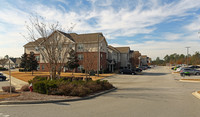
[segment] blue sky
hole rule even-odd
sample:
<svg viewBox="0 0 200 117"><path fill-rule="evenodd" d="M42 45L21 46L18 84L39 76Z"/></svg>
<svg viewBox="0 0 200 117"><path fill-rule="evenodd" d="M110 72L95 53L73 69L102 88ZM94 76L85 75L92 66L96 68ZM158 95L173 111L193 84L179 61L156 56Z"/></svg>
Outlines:
<svg viewBox="0 0 200 117"><path fill-rule="evenodd" d="M130 46L131 49L140 51L143 55L147 55L155 59L157 56L162 58L167 54L171 54L175 53L182 54L186 54L186 46L190 46L190 54L200 50L200 40L198 32L200 31L200 0L14 0L0 0L0 57L7 55L14 57L20 57L23 53L23 45L28 42L19 33L26 34L25 21L28 21L30 15L34 13L46 18L46 22L59 21L66 30L73 25L75 25L73 32L78 33L87 33L102 32L110 45L117 46Z"/></svg>

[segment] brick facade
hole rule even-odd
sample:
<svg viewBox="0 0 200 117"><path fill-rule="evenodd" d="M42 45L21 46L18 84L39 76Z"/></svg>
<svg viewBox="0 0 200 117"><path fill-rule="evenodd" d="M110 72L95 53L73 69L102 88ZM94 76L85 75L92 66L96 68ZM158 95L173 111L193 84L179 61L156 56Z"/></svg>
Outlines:
<svg viewBox="0 0 200 117"><path fill-rule="evenodd" d="M77 52L77 56L78 55L82 54L83 56L83 60L79 60L79 64L83 66L83 69L88 70L92 70L97 71L97 67L98 53L96 52ZM105 70L107 67L106 57L106 53L102 52L100 54L100 68L101 70Z"/></svg>

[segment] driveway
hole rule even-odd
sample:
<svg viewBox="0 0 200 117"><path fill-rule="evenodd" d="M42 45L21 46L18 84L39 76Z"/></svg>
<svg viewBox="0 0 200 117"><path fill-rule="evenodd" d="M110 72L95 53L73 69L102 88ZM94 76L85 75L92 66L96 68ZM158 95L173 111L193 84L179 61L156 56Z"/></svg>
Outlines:
<svg viewBox="0 0 200 117"><path fill-rule="evenodd" d="M0 81L0 91L2 91L2 87L5 86L9 86L9 80L8 79L5 81ZM2 73L1 71L0 73Z"/></svg>
<svg viewBox="0 0 200 117"><path fill-rule="evenodd" d="M58 103L51 104L29 105L18 105L4 106L0 106L1 110L0 111L3 115L10 115L10 117L27 117L25 116L33 117L37 116L44 117L56 117L54 116L63 117L67 116L72 117L134 117L200 117L200 100L194 97L192 94L193 91L200 90L200 83L191 83L179 82L180 76L173 74L171 74L171 70L167 67L157 67L152 69L145 71L143 75L116 75L112 77L106 78L111 82L118 88L118 90L93 99L81 101L74 102Z"/></svg>

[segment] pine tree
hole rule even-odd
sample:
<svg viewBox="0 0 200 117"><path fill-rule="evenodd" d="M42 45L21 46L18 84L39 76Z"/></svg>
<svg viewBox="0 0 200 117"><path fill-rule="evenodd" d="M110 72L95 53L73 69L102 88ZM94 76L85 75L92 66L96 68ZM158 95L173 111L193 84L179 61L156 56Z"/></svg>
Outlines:
<svg viewBox="0 0 200 117"><path fill-rule="evenodd" d="M35 70L37 70L38 64L37 59L36 61L34 52L31 52L29 57L28 58L28 62L29 70L31 70L32 72L32 76L33 74L34 69Z"/></svg>
<svg viewBox="0 0 200 117"><path fill-rule="evenodd" d="M79 61L74 50L72 49L69 53L68 62L66 63L66 67L70 69L72 69L72 76L73 74L73 70L78 67L79 67L79 62L78 64Z"/></svg>
<svg viewBox="0 0 200 117"><path fill-rule="evenodd" d="M28 56L25 52L21 57L21 61L20 66L22 69L23 67L25 71L28 70Z"/></svg>

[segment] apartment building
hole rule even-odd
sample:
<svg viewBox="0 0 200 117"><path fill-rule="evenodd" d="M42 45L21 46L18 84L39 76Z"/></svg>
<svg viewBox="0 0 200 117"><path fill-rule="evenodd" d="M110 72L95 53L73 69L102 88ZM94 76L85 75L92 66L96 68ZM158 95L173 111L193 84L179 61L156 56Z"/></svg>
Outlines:
<svg viewBox="0 0 200 117"><path fill-rule="evenodd" d="M61 49L70 49L68 48L75 50L76 53L78 57L80 66L79 66L77 70L79 73L82 69L93 70L97 71L97 68L99 68L99 70L103 70L107 68L106 56L107 52L107 42L105 38L102 33L95 33L81 34L71 33L67 33L60 31L54 31L48 38L49 40L53 39L55 37L54 35L58 35L60 36L56 36L64 40L65 40L67 46ZM41 71L48 71L47 64L49 64L44 61L45 59L45 57L41 55L41 54L37 45L39 43L38 42L42 44L44 40L41 38L35 41L37 41L37 43L35 42L30 42L25 45L24 46L24 52L28 54L31 52L34 52L37 60L39 64L38 70ZM99 67L97 67L98 59L99 61ZM66 63L67 62L67 58L64 62ZM66 55L66 59L68 56L69 55Z"/></svg>
<svg viewBox="0 0 200 117"><path fill-rule="evenodd" d="M108 53L107 57L108 65L107 63L108 66L108 70L111 72L115 72L113 71L119 69L119 68L121 64L121 55L119 54L121 54L119 50L118 50L114 47L110 45L109 45L107 49L108 49Z"/></svg>
<svg viewBox="0 0 200 117"><path fill-rule="evenodd" d="M130 51L131 53L130 47L115 47L120 53L120 67L125 68L131 68L132 67L130 61L131 55Z"/></svg>
<svg viewBox="0 0 200 117"><path fill-rule="evenodd" d="M75 70L80 73L83 69L86 70L95 70L93 71L102 70L108 70L111 72L113 72L121 67L122 68L132 68L140 65L137 64L141 63L141 65L145 65L149 63L150 61L147 56L141 56L141 52L137 51L130 50L130 47L114 47L110 45L108 46L107 42L105 38L102 33L93 33L83 34L71 33L67 33L60 31L55 31L46 39L50 41L51 41L56 38L60 38L62 40L66 40L63 42L67 43L62 48L62 50L71 49L75 51L77 56L79 60L79 64L80 66ZM40 71L48 71L48 63L44 61L46 59L41 53L40 49L42 48L41 46L44 42L44 39L40 38L34 42L30 42L25 45L24 46L24 52L30 55L30 51L35 53L36 60L37 60L39 64L38 69ZM65 62L63 63L67 63L67 59L69 57L69 54L66 55L58 55L66 58ZM63 67L63 71L71 71L68 69ZM49 45L51 45L51 42L49 42ZM38 45L39 42L40 46L40 48ZM139 59L140 57L140 61L139 63Z"/></svg>

